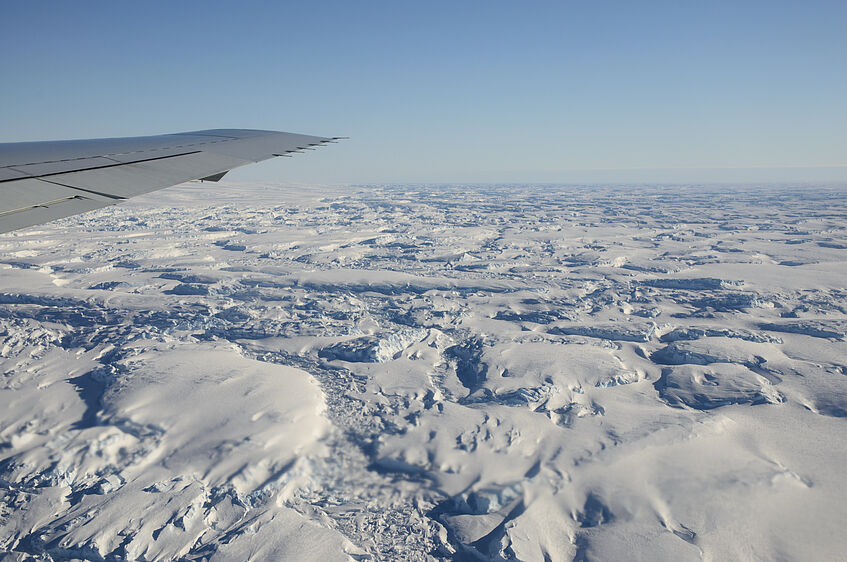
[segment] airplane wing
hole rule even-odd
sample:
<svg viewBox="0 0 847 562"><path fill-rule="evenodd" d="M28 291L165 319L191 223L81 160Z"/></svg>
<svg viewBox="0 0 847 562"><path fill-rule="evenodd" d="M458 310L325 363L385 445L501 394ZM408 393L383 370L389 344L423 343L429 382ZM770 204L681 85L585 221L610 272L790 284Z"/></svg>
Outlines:
<svg viewBox="0 0 847 562"><path fill-rule="evenodd" d="M127 198L197 179L217 181L233 168L279 156L285 156L336 141L341 137L328 138L273 131L230 129L218 129L156 136L62 141L0 143L0 233L35 225L117 203Z"/></svg>

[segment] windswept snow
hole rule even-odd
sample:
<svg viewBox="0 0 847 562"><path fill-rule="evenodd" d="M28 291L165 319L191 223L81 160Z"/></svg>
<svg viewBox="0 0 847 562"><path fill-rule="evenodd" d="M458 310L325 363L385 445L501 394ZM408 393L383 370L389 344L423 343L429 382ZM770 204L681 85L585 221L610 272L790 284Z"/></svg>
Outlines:
<svg viewBox="0 0 847 562"><path fill-rule="evenodd" d="M545 187L415 186L303 189L189 184L94 213L0 236L0 556L103 560L427 560L781 560L838 560L847 549L847 495L843 483L847 454L847 199L843 187Z"/></svg>

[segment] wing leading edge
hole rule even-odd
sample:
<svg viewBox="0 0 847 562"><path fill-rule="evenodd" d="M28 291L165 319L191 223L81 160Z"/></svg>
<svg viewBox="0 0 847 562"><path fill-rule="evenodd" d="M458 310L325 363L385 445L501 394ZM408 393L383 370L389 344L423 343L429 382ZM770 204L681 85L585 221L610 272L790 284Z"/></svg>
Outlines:
<svg viewBox="0 0 847 562"><path fill-rule="evenodd" d="M337 141L340 137L320 137L273 131L230 129L217 129L157 136L105 139L11 143L0 143L0 233L35 225L117 203L127 198L197 179L217 181L227 172L234 168L280 156L287 156Z"/></svg>

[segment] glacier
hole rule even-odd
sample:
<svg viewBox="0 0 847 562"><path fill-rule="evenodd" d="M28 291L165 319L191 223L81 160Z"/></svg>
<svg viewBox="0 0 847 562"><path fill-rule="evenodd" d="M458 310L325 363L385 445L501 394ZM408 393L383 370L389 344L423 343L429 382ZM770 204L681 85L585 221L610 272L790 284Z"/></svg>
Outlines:
<svg viewBox="0 0 847 562"><path fill-rule="evenodd" d="M0 236L0 558L14 560L305 560L779 560L838 559L847 548L847 493L843 485L847 437L847 189L838 185L655 186L445 185L302 186L190 183L72 218Z"/></svg>

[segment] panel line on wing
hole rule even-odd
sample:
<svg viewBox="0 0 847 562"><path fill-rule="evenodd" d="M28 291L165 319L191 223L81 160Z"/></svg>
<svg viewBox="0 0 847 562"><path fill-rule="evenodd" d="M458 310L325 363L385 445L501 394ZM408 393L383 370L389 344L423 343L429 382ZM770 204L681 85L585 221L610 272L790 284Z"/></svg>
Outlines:
<svg viewBox="0 0 847 562"><path fill-rule="evenodd" d="M74 186L58 182L45 179L41 176L40 180L44 182L88 193L112 199L117 200L124 200L128 198L126 197L120 196Z"/></svg>
<svg viewBox="0 0 847 562"><path fill-rule="evenodd" d="M103 154L97 154L74 158L65 158L53 160L44 160L33 162L10 164L4 166L0 166L0 169L14 170L16 168L45 164L82 161L100 158L111 160L115 162L122 162L110 157L115 156L121 156L131 154L137 154L155 152L159 152L176 148L185 148L197 146L203 146L223 142L227 142L233 139L227 139L220 141L209 141L179 145L159 147L148 149L120 152L115 152Z"/></svg>
<svg viewBox="0 0 847 562"><path fill-rule="evenodd" d="M41 179L52 176L69 174L70 173L80 172L117 167L166 159L201 153L202 151L198 150L172 155L162 156L112 164L55 172L38 175L26 176L32 179ZM24 178L10 178L8 179L0 179L0 183L15 181ZM9 168L14 170L14 166Z"/></svg>
<svg viewBox="0 0 847 562"><path fill-rule="evenodd" d="M75 199L81 199L85 197L77 195L73 195L75 196L70 196L29 206L0 212L0 217L34 209L43 207L47 207L51 205Z"/></svg>

